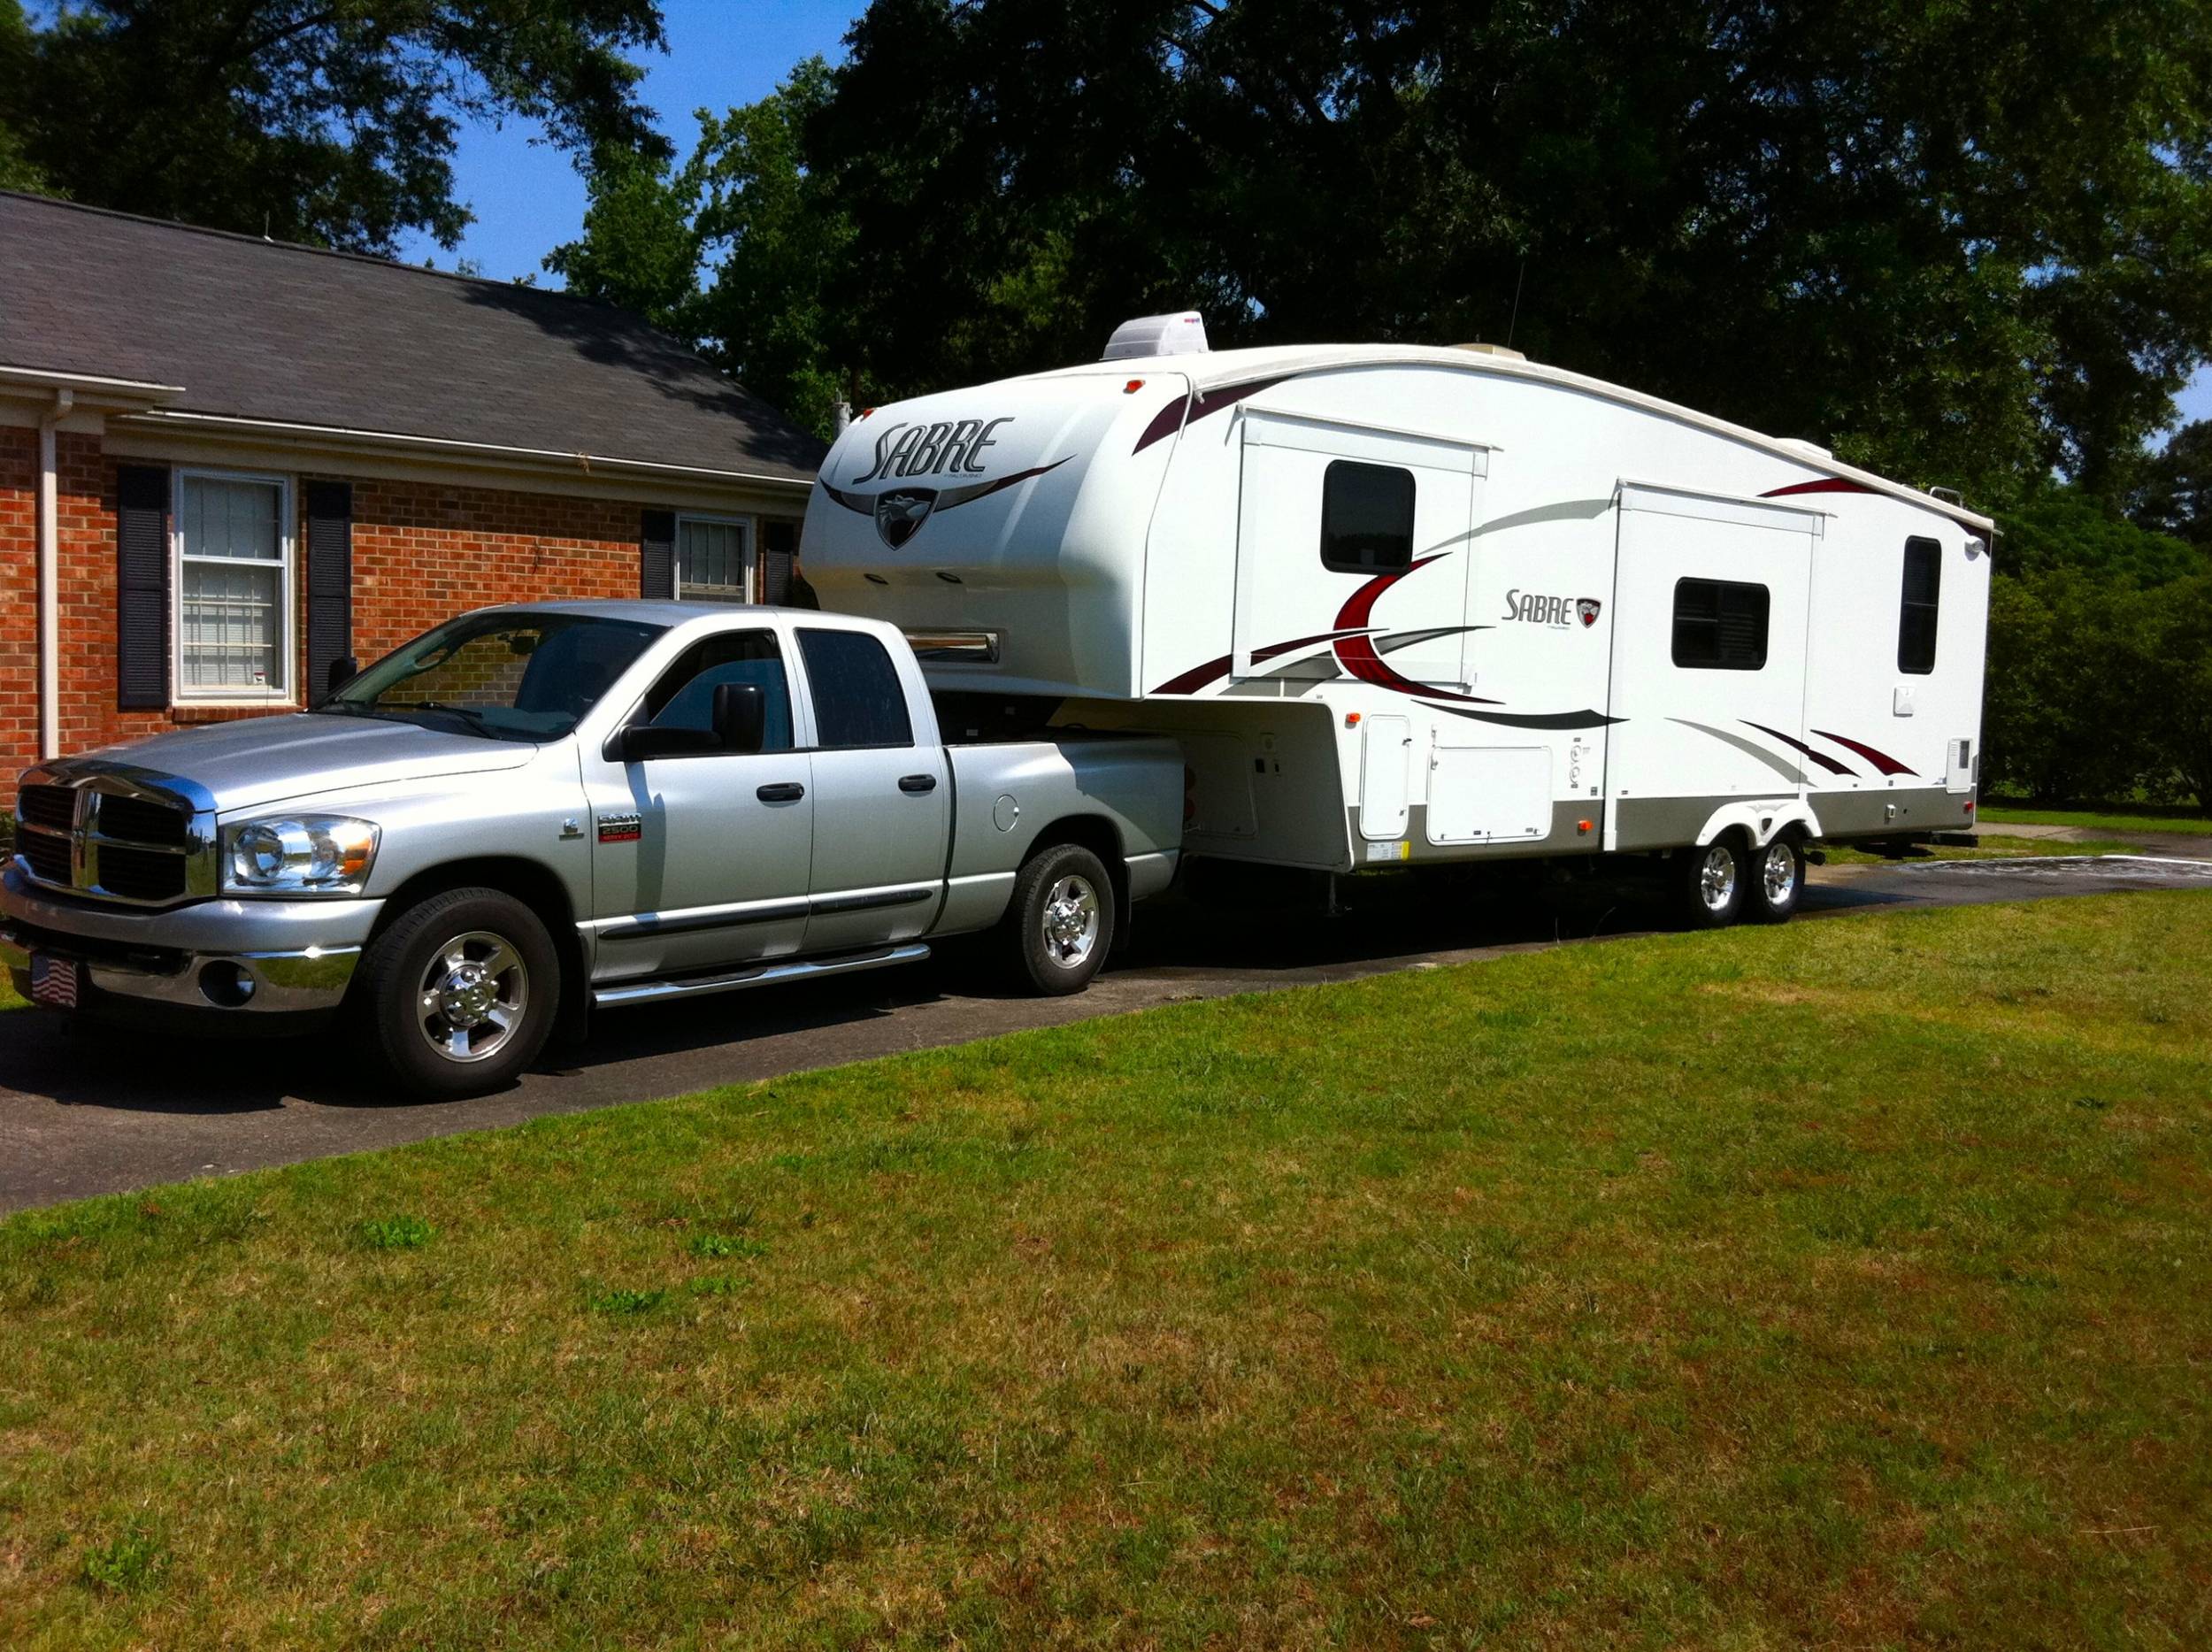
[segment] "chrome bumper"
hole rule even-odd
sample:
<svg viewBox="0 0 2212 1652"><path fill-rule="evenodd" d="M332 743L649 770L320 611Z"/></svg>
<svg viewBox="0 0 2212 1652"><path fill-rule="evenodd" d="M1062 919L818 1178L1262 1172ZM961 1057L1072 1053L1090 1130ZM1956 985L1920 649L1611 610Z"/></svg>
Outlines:
<svg viewBox="0 0 2212 1652"><path fill-rule="evenodd" d="M382 903L375 900L264 902L210 901L161 911L99 909L49 894L11 864L0 880L0 967L27 972L33 950L77 962L84 980L99 994L205 1011L212 1017L334 1010L341 1003Z"/></svg>

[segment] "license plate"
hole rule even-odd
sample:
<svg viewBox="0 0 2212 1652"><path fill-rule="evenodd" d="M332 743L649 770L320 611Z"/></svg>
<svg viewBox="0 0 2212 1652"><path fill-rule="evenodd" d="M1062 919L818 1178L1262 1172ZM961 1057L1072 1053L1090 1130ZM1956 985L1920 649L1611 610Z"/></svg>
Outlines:
<svg viewBox="0 0 2212 1652"><path fill-rule="evenodd" d="M31 962L31 997L34 1003L70 1010L78 1006L80 988L79 966L75 961L34 952Z"/></svg>

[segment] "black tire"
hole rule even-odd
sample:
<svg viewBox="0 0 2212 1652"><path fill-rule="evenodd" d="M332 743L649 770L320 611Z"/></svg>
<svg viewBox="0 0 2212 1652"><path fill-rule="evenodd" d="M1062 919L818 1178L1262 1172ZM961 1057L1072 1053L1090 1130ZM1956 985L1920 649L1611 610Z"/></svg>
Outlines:
<svg viewBox="0 0 2212 1652"><path fill-rule="evenodd" d="M373 941L357 975L351 998L365 1045L407 1093L420 1097L450 1100L505 1087L538 1056L557 1018L562 987L559 956L542 922L518 899L497 889L462 887L432 895L405 911ZM431 994L443 985L440 1006L428 1008Z"/></svg>
<svg viewBox="0 0 2212 1652"><path fill-rule="evenodd" d="M1678 904L1686 927L1717 930L1732 924L1742 914L1747 900L1744 855L1732 837L1724 836L1709 844L1684 850L1680 862Z"/></svg>
<svg viewBox="0 0 2212 1652"><path fill-rule="evenodd" d="M1805 885L1807 859L1802 847L1793 835L1784 834L1752 853L1749 864L1747 915L1757 922L1776 923L1786 922L1798 908Z"/></svg>
<svg viewBox="0 0 2212 1652"><path fill-rule="evenodd" d="M1079 845L1063 844L1038 850L1020 869L1002 931L1004 955L1017 984L1037 995L1064 995L1083 990L1102 967L1115 941L1116 903L1114 887L1098 857Z"/></svg>

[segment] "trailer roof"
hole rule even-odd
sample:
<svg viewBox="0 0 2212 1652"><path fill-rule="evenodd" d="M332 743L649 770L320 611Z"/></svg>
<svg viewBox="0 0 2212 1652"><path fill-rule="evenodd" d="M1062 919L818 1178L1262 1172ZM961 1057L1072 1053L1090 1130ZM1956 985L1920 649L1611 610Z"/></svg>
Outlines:
<svg viewBox="0 0 2212 1652"><path fill-rule="evenodd" d="M1185 354L1156 358L1160 369L1187 375L1201 394L1263 380L1357 366L1418 365L1557 384L1688 424L1755 446L1807 468L1939 512L1986 534L1996 531L1993 519L1961 505L1838 460L1807 443L1770 436L1682 405L1594 378L1513 357L1455 347L1373 344L1284 346ZM1087 363L1033 376L1043 378L1127 373L1156 358L1126 358L1110 362Z"/></svg>

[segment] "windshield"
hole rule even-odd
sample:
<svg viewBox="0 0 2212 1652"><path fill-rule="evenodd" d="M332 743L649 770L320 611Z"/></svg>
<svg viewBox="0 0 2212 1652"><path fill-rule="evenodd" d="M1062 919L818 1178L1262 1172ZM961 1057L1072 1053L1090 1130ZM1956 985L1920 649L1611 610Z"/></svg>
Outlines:
<svg viewBox="0 0 2212 1652"><path fill-rule="evenodd" d="M574 614L495 611L460 617L422 635L365 670L315 708L318 711L413 721L448 731L503 740L542 742L565 737L665 627L657 625Z"/></svg>

